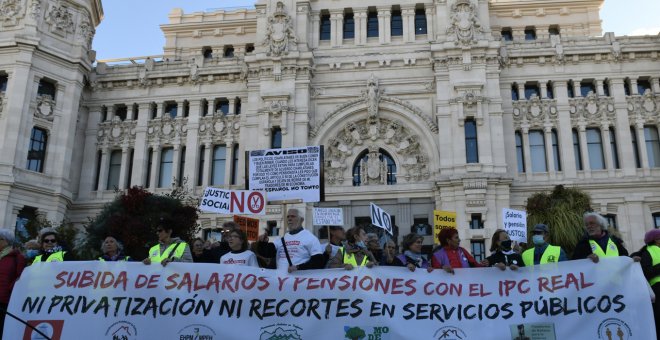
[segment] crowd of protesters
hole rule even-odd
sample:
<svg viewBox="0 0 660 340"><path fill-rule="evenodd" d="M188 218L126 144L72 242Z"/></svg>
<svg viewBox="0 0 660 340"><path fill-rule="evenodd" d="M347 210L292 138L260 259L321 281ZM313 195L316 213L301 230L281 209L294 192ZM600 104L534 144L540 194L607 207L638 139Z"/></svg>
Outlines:
<svg viewBox="0 0 660 340"><path fill-rule="evenodd" d="M322 245L317 237L304 227L304 218L298 209L289 209L286 216L286 234L272 242L266 234L261 235L257 241L250 244L244 231L234 222L223 223L224 234L221 241L213 243L198 238L193 240L192 247L185 241L172 235L172 226L163 219L156 229L159 243L150 248L147 258L141 261L146 265L158 264L165 266L172 262L218 263L222 265L243 265L282 270L290 273L299 270L331 268L342 268L349 270L359 267L390 266L406 267L410 271L421 269L430 272L437 268L451 274L462 268L494 267L504 270L516 270L520 267L538 265L569 260L565 251L560 247L549 243L550 225L538 224L531 229L532 242L527 249L522 249L510 239L506 231L499 229L494 232L490 249L491 255L479 262L468 251L460 246L461 241L457 230L451 228L443 229L437 236L439 245L428 254L422 252L423 236L415 232L405 235L399 252L396 245L391 239L381 245L377 234L367 234L363 227L354 227L347 230L339 226L328 227L328 242ZM14 234L6 229L0 229L0 308L6 309L12 288L26 265L30 263L68 261L75 259L72 253L63 246L55 231L48 229L42 231L37 239L24 244L25 254L14 248ZM621 239L608 232L608 221L597 213L588 213L584 215L585 236L577 243L571 259L589 259L597 264L600 258L629 255ZM645 246L630 256L641 265L644 274L655 294L660 294L660 230L654 229L645 234ZM102 240L100 261L134 261L124 253L121 241L111 235ZM660 314L658 304L652 303L657 325Z"/></svg>

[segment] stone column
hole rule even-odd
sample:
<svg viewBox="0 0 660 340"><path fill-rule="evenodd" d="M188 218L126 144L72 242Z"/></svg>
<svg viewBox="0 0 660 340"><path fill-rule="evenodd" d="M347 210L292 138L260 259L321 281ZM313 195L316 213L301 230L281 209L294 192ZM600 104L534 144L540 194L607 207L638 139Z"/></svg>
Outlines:
<svg viewBox="0 0 660 340"><path fill-rule="evenodd" d="M415 42L415 10L414 6L406 6L401 8L402 19L403 33L403 42Z"/></svg>
<svg viewBox="0 0 660 340"><path fill-rule="evenodd" d="M660 94L660 78L658 77L654 77L650 79L651 84L653 93L656 94Z"/></svg>
<svg viewBox="0 0 660 340"><path fill-rule="evenodd" d="M211 182L210 177L210 171L213 160L212 157L212 147L213 147L212 143L206 141L205 146L205 156L204 158L205 160L203 172L203 182L202 180L203 185L201 186L205 187L209 186Z"/></svg>
<svg viewBox="0 0 660 340"><path fill-rule="evenodd" d="M150 179L150 183L149 188L153 191L158 188L160 167L161 149L159 145L153 145L152 148L151 170Z"/></svg>
<svg viewBox="0 0 660 340"><path fill-rule="evenodd" d="M331 46L336 47L341 46L343 41L343 13L339 11L332 11L330 15L331 15Z"/></svg>
<svg viewBox="0 0 660 340"><path fill-rule="evenodd" d="M101 106L94 106L89 108L89 112L87 120L87 126L85 130L85 140L83 158L83 168L87 168L87 171L81 171L79 195L80 199L89 199L91 196L91 192L97 190L94 180L96 175L97 167L97 162L96 158L97 154L97 146L96 146L98 135L97 135L101 118Z"/></svg>
<svg viewBox="0 0 660 340"><path fill-rule="evenodd" d="M226 141L225 145L226 149L225 173L224 183L228 189L231 185L231 183L233 160L233 154L234 156L233 148L234 142L232 141Z"/></svg>
<svg viewBox="0 0 660 340"><path fill-rule="evenodd" d="M390 43L391 39L391 22L390 24L391 14L390 7L378 7L377 10L378 10L379 32L379 44L385 44Z"/></svg>
<svg viewBox="0 0 660 340"><path fill-rule="evenodd" d="M610 141L610 137L609 124L607 123L601 123L601 136L603 148L603 152L605 160L605 168L607 169L611 176L613 176L615 167L614 165L611 145Z"/></svg>
<svg viewBox="0 0 660 340"><path fill-rule="evenodd" d="M173 178L176 178L176 182L175 180L174 183L180 183L181 179L177 177L179 177L179 173L181 157L181 145L177 143L173 145L173 155L172 170L172 174ZM169 180L172 181L171 177Z"/></svg>
<svg viewBox="0 0 660 340"><path fill-rule="evenodd" d="M648 157L645 137L644 130L644 122L640 120L637 120L635 125L637 134L637 142L639 150L639 154L641 166L643 168L645 176L650 175L650 170L649 172L650 167Z"/></svg>
<svg viewBox="0 0 660 340"><path fill-rule="evenodd" d="M361 45L366 44L367 38L366 39L367 26L366 22L367 18L367 8L353 8L354 14L354 41L355 45Z"/></svg>
<svg viewBox="0 0 660 340"><path fill-rule="evenodd" d="M107 186L108 177L109 157L109 150L107 147L103 147L101 151L101 162L99 174L98 178L99 178L98 184L97 191L98 192L97 197L102 197L103 191L108 189Z"/></svg>
<svg viewBox="0 0 660 340"><path fill-rule="evenodd" d="M148 186L149 183L146 183L148 158L147 141L147 128L149 119L151 104L149 103L139 103L138 110L138 116L136 130L136 134L134 146L134 154L132 176L130 186Z"/></svg>
<svg viewBox="0 0 660 340"><path fill-rule="evenodd" d="M633 78L629 79L630 87L630 91L631 95L640 95L639 91L638 93L637 80L635 79L631 79Z"/></svg>
<svg viewBox="0 0 660 340"><path fill-rule="evenodd" d="M524 84L518 84L518 92L519 100L522 100L520 101L526 100L525 93L525 91Z"/></svg>
<svg viewBox="0 0 660 340"><path fill-rule="evenodd" d="M522 127L523 147L524 160L525 168L525 173L527 178L531 178L532 170L531 155L529 141L529 126L524 126L526 127Z"/></svg>
<svg viewBox="0 0 660 340"><path fill-rule="evenodd" d="M547 83L543 82L541 82L539 83L540 91L540 95L541 99L546 99L548 98Z"/></svg>
<svg viewBox="0 0 660 340"><path fill-rule="evenodd" d="M128 146L123 146L122 149L122 154L120 170L120 174L118 186L119 190L121 190L126 189L128 173L129 166L130 166L129 162L130 150Z"/></svg>
<svg viewBox="0 0 660 340"><path fill-rule="evenodd" d="M602 80L598 79L595 80L595 81L597 93L598 96L604 96L605 94L604 89L604 85Z"/></svg>
<svg viewBox="0 0 660 340"><path fill-rule="evenodd" d="M620 158L620 164L625 176L637 176L637 169L633 152L640 151L632 149L632 140L626 96L625 95L624 82L622 78L609 78L610 92L610 96L614 98L614 105L616 113L616 123L615 127Z"/></svg>
<svg viewBox="0 0 660 340"><path fill-rule="evenodd" d="M581 97L581 93L580 82L578 81L574 81L573 84L574 97L576 98Z"/></svg>
<svg viewBox="0 0 660 340"><path fill-rule="evenodd" d="M544 126L544 139L546 158L547 171L551 179L554 179L556 176L555 164L554 159L554 151L552 143L552 124Z"/></svg>
<svg viewBox="0 0 660 340"><path fill-rule="evenodd" d="M187 179L191 187L195 187L198 182L198 171L196 171L199 161L199 142L198 138L201 113L201 100L192 100L190 103L190 113L188 118L186 144L186 149L184 175Z"/></svg>
<svg viewBox="0 0 660 340"><path fill-rule="evenodd" d="M311 42L310 44L312 48L318 48L319 44L320 36L320 12L313 12L311 13L312 25L312 33Z"/></svg>
<svg viewBox="0 0 660 340"><path fill-rule="evenodd" d="M578 131L579 135L580 148L582 155L583 171L586 178L591 178L591 173L590 162L588 146L586 134L586 123L579 123Z"/></svg>
<svg viewBox="0 0 660 340"><path fill-rule="evenodd" d="M577 167L575 163L575 155L573 147L573 142L572 127L567 92L567 82L563 81L553 82L554 86L554 92L557 103L558 119L558 124L557 128L560 150L561 159L563 163L562 172L565 178L577 178Z"/></svg>
<svg viewBox="0 0 660 340"><path fill-rule="evenodd" d="M427 25L427 38L430 42L435 40L434 29L434 15L435 11L434 8L430 7L426 7L425 10Z"/></svg>

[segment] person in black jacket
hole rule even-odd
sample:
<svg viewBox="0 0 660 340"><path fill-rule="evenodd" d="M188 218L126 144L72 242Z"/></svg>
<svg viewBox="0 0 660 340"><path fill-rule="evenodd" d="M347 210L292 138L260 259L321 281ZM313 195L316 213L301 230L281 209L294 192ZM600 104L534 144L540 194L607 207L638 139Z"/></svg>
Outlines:
<svg viewBox="0 0 660 340"><path fill-rule="evenodd" d="M508 267L512 270L516 270L520 267L524 266L523 260L520 254L516 253L512 248L512 242L506 231L502 229L497 229L492 238L490 250L492 254L480 263L485 266L494 267L504 270Z"/></svg>
<svg viewBox="0 0 660 340"><path fill-rule="evenodd" d="M655 300L652 302L656 328L656 333L660 334L658 327L660 324L660 302L657 300L660 299L660 229L652 229L645 234L644 240L645 246L637 252L632 254L633 258L639 257L642 270L646 279L647 279L655 296Z"/></svg>
<svg viewBox="0 0 660 340"><path fill-rule="evenodd" d="M622 240L607 232L608 223L606 219L598 213L592 212L584 214L583 219L587 235L576 244L573 256L573 260L590 258L595 264L602 257L628 256L628 251L624 246Z"/></svg>

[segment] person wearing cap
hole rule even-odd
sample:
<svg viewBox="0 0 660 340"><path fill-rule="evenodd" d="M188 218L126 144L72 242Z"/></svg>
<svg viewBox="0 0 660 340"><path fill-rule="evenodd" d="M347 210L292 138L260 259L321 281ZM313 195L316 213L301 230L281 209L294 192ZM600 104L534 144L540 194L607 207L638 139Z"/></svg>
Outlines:
<svg viewBox="0 0 660 340"><path fill-rule="evenodd" d="M142 261L144 264L149 265L152 263L159 263L165 266L171 262L186 262L191 263L193 260L190 248L186 242L177 237L172 237L173 229L171 225L171 220L162 218L159 223L156 231L158 236L158 241L159 243L150 248L148 257Z"/></svg>
<svg viewBox="0 0 660 340"><path fill-rule="evenodd" d="M543 224L536 224L532 230L532 240L534 247L523 252L522 256L525 266L530 266L549 263L566 261L567 259L565 252L561 247L548 244L549 234L549 229L547 225Z"/></svg>
<svg viewBox="0 0 660 340"><path fill-rule="evenodd" d="M608 224L606 219L598 213L592 212L584 213L583 219L587 235L576 244L573 256L573 260L590 258L594 263L598 263L600 257L605 257L628 256L628 251L623 245L623 241L607 232L607 228Z"/></svg>
<svg viewBox="0 0 660 340"><path fill-rule="evenodd" d="M328 234L329 242L321 245L324 250L323 256L326 263L326 268L330 267L329 261L335 257L340 248L342 248L342 243L346 238L346 234L342 226L328 226Z"/></svg>
<svg viewBox="0 0 660 340"><path fill-rule="evenodd" d="M640 256L640 262L643 273L645 277L648 281L655 296L655 301L652 303L656 327L656 333L660 334L657 327L660 323L660 302L658 302L660 295L660 229L654 229L646 232L644 239L645 246L639 251L632 255Z"/></svg>

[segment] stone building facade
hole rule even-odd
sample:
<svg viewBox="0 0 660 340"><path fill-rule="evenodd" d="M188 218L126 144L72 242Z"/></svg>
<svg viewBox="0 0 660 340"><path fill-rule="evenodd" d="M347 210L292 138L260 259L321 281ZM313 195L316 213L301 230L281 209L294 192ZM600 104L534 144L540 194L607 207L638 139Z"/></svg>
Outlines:
<svg viewBox="0 0 660 340"><path fill-rule="evenodd" d="M163 57L92 64L94 57L88 45L102 16L100 1L55 1L17 0L1 2L0 52L7 57L0 59L0 132L0 198L0 215L5 226L13 226L18 219L38 212L55 221L65 218L81 224L114 197L114 190L136 185L161 193L182 182L199 194L207 185L243 189L245 181L245 150L312 145L325 145L326 200L317 206L342 208L348 225L368 222L370 201L393 214L399 237L432 223L433 209L456 211L461 239L479 258L490 245L489 238L501 223L501 208L523 208L528 195L560 184L579 187L592 195L595 210L607 216L632 250L641 246L644 231L660 225L660 69L658 36L619 37L602 31L599 10L603 0L540 1L524 0L361 0L258 0L254 8L192 13L171 10L168 23L161 26L166 41ZM281 223L282 207L270 205L262 227ZM203 228L217 228L228 216L202 215ZM311 219L311 206L300 206Z"/></svg>

